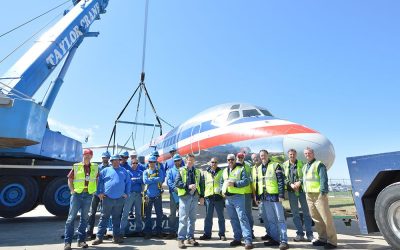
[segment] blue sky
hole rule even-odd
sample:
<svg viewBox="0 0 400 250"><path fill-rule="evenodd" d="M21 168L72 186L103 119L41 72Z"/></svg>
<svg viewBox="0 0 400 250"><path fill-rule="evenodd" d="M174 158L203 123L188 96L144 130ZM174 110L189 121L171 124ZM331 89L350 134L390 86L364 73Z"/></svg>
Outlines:
<svg viewBox="0 0 400 250"><path fill-rule="evenodd" d="M150 1L146 63L146 85L160 116L176 126L199 112L214 105L229 102L246 102L265 107L275 116L299 123L318 130L332 141L336 151L336 161L329 173L331 178L348 178L346 157L399 150L400 126L398 107L399 101L400 17L398 13L400 1L241 1L223 0L183 1L169 0L165 1ZM106 14L92 25L92 31L101 31L99 38L87 38L79 48L50 114L51 124L57 129L81 139L89 133L89 145L106 144L116 117L139 82L141 69L144 10L145 1L120 0L110 1ZM0 34L64 1L58 0L36 1L5 1L0 11ZM61 12L62 8L0 39L0 58L2 58L40 27ZM1 75L32 45L32 41L0 65ZM127 119L134 119L134 113L127 110ZM146 119L151 119L150 109L148 105ZM42 99L39 92L37 99Z"/></svg>

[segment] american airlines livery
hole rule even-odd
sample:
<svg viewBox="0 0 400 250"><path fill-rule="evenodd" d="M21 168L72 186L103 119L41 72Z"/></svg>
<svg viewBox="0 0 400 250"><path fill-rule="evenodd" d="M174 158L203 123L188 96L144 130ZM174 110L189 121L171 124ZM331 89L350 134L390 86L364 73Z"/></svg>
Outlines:
<svg viewBox="0 0 400 250"><path fill-rule="evenodd" d="M335 154L333 146L328 139L317 131L300 124L274 117L267 109L254 105L242 103L229 103L212 107L198 114L166 134L155 139L138 149L138 154L146 156L146 159L156 148L160 155L160 161L164 161L171 157L169 152L172 148L176 148L179 154L184 155L190 153L194 154L198 163L202 165L207 164L211 157L217 157L220 163L225 163L227 154L232 153L244 152L246 155L246 160L249 160L252 153L257 153L262 149L267 149L273 159L280 161L285 160L285 155L290 148L296 149L298 153L298 158L304 160L303 151L306 147L310 147L314 149L317 159L321 160L329 169L332 165L335 158Z"/></svg>

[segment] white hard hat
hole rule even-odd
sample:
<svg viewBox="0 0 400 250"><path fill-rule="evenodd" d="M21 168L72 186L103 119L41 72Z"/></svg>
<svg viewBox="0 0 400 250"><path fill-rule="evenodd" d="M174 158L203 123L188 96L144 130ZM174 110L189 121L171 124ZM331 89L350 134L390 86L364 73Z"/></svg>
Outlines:
<svg viewBox="0 0 400 250"><path fill-rule="evenodd" d="M137 156L137 152L135 150L131 150L133 151L130 151L130 156Z"/></svg>

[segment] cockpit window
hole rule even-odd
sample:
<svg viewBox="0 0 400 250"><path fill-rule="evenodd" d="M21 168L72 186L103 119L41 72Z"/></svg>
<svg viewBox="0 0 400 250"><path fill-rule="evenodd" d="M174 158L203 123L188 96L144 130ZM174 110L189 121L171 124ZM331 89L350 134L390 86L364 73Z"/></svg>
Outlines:
<svg viewBox="0 0 400 250"><path fill-rule="evenodd" d="M241 104L235 104L237 105L232 105L231 108L231 110L238 109L239 109L240 105Z"/></svg>
<svg viewBox="0 0 400 250"><path fill-rule="evenodd" d="M258 116L261 114L255 109L251 109L249 110L243 110L243 117L249 117Z"/></svg>
<svg viewBox="0 0 400 250"><path fill-rule="evenodd" d="M239 111L234 111L230 112L228 116L227 121L231 121L232 120L240 117Z"/></svg>
<svg viewBox="0 0 400 250"><path fill-rule="evenodd" d="M261 111L263 115L268 116L273 116L270 112L264 109L265 110L261 110L260 108L260 112Z"/></svg>

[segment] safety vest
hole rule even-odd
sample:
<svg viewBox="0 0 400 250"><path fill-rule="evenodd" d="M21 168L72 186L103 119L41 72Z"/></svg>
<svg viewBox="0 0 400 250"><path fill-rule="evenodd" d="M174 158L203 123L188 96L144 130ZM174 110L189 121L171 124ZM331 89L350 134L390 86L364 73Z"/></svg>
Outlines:
<svg viewBox="0 0 400 250"><path fill-rule="evenodd" d="M243 188L245 189L245 194L252 194L252 190L251 186L252 180L251 182L252 177L250 176L252 176L252 172L251 168L248 164L244 164L244 168L246 172L247 176L249 179L249 184Z"/></svg>
<svg viewBox="0 0 400 250"><path fill-rule="evenodd" d="M93 194L97 189L97 182L98 168L98 164L94 163L90 163L90 173L88 181L88 185L89 186L85 187L85 183L86 177L84 169L84 164L81 162L73 165L74 174L74 178L73 182L74 190L77 193L82 193L85 188L87 188L89 194Z"/></svg>
<svg viewBox="0 0 400 250"><path fill-rule="evenodd" d="M209 172L208 171L204 174L205 184L204 196L207 197L211 196L212 195L222 195L221 192L222 192L221 187L221 179L224 171L220 170L214 176Z"/></svg>
<svg viewBox="0 0 400 250"><path fill-rule="evenodd" d="M297 175L299 179L302 179L303 177L303 165L304 165L302 161L298 160L297 161L297 165L296 163L297 169ZM284 162L283 165L285 176L286 179L289 179L289 175L290 165L289 160L288 160ZM287 189L287 187L285 184L285 189Z"/></svg>
<svg viewBox="0 0 400 250"><path fill-rule="evenodd" d="M306 165L303 169L303 187L306 193L319 193L320 191L320 177L318 171L318 167L321 163L321 161L314 161L311 165L307 171L307 167Z"/></svg>
<svg viewBox="0 0 400 250"><path fill-rule="evenodd" d="M193 167L195 171L195 182L196 188L198 192L199 194L200 192L200 182L201 174L200 170L197 169ZM179 169L179 172L182 178L182 180L186 187L187 176L188 170L187 172L187 167L183 167ZM186 189L184 188L177 188L178 192L178 196L182 196L186 194Z"/></svg>
<svg viewBox="0 0 400 250"><path fill-rule="evenodd" d="M236 187L229 187L225 184L228 179L233 181L236 182L241 180L241 174L244 169L244 168L240 166L236 166L228 175L228 171L229 167L226 167L223 172L223 177L224 183L222 189L222 193L224 196L226 192L228 192L232 194L245 194L245 188L243 187L240 188Z"/></svg>
<svg viewBox="0 0 400 250"><path fill-rule="evenodd" d="M276 176L276 170L279 165L278 163L274 162L269 162L265 175L263 175L262 169L262 165L260 165L257 169L256 178L258 185L258 193L256 194L260 195L264 194L264 190L265 191L269 194L277 194L279 193L278 186L278 182Z"/></svg>

